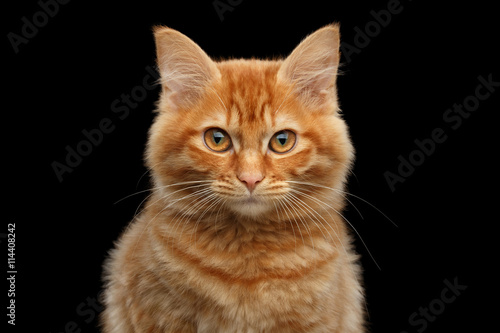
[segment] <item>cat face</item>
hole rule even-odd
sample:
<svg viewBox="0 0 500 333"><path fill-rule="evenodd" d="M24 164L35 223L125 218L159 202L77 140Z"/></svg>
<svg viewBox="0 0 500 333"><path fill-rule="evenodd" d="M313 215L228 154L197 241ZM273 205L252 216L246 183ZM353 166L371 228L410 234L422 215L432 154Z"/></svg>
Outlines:
<svg viewBox="0 0 500 333"><path fill-rule="evenodd" d="M335 80L338 61L338 26L329 26L319 30L302 42L288 58L282 61L246 60L234 60L214 62L195 44L185 36L169 28L158 28L155 32L163 90L159 104L158 116L150 132L147 154L147 161L158 189L185 210L197 205L201 208L192 212L226 209L238 215L260 220L276 212L290 199L309 208L318 204L311 199L311 191L339 195L328 188L342 188L353 154L345 123L339 116L335 88Z"/></svg>

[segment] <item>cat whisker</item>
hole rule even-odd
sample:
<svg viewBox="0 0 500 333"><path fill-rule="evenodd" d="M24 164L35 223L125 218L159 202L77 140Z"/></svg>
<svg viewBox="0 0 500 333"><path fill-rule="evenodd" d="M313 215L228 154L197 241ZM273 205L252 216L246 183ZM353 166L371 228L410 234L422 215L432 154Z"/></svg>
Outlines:
<svg viewBox="0 0 500 333"><path fill-rule="evenodd" d="M345 247L343 243L339 237L337 233L326 219L313 208L305 202L296 196L290 193L292 197L296 204L300 204L308 211L301 210L314 222L316 226L320 231L325 239L327 239L327 237L324 233L319 225L320 224L323 227L328 234L331 240L333 241L333 237L332 235L325 226L315 215L319 216L332 231L342 247L345 254L348 255L347 249ZM327 210L327 212L334 222L335 220ZM350 266L349 266L354 277L355 276L354 272ZM317 224L314 220L316 220L319 224ZM296 192L300 193L299 191Z"/></svg>
<svg viewBox="0 0 500 333"><path fill-rule="evenodd" d="M180 182L172 184L165 185L159 186L144 190L138 191L124 197L113 203L115 205L133 196L146 192L158 190L168 188L173 186L177 186L195 183L210 183L214 181L210 180L199 180L197 181L192 181Z"/></svg>
<svg viewBox="0 0 500 333"><path fill-rule="evenodd" d="M292 218L293 218L294 221L300 234L301 239L304 246L305 246L305 243L302 232L299 226L296 218L293 214L290 208L288 207L287 202L284 197L283 199L279 201L282 203L284 208L285 208L285 212L287 216L293 231L295 238L295 233L292 221ZM290 214L289 216L288 212L290 212ZM295 246L295 250L296 252L296 248ZM291 215L293 217L290 217L290 216Z"/></svg>
<svg viewBox="0 0 500 333"><path fill-rule="evenodd" d="M174 224L175 227L174 234L176 233L178 228L182 223L186 217L190 215L193 210L195 214L200 208L207 198L211 196L215 196L215 194L209 194L212 192L210 189L200 190L188 196L193 199L183 205L184 208L190 206L185 212L184 209L178 211L171 221L175 221ZM185 224L181 232L181 236L186 226L186 225ZM182 210L183 212L178 218L178 215ZM194 203L193 205L193 200L198 200Z"/></svg>
<svg viewBox="0 0 500 333"><path fill-rule="evenodd" d="M348 254L347 250L339 237L337 233L330 224L326 221L322 215L318 213L314 209L312 210L321 217L334 233L337 239L341 245L346 255ZM380 266L378 264L364 242L360 237L361 240L369 254L371 258L380 271L381 270ZM352 274L356 277L356 279L360 280L355 273L352 267L350 265L349 267L350 269ZM333 221L335 222L335 220L328 210L326 208L325 210L326 212L332 220ZM304 195L305 193L302 192L298 190L292 189L293 192ZM323 203L317 202L324 208L325 208ZM364 300L365 308L367 308L366 300ZM305 205L309 206L308 204L304 202ZM359 233L356 232L358 235L359 237ZM350 224L348 221L347 222Z"/></svg>
<svg viewBox="0 0 500 333"><path fill-rule="evenodd" d="M354 172L352 167L351 166L351 165L338 161L335 162L337 163L344 166L349 174L352 174L356 180L356 181L359 185L359 180L357 176Z"/></svg>
<svg viewBox="0 0 500 333"><path fill-rule="evenodd" d="M320 196L324 198L325 199L331 200L332 198L327 196L326 194L320 193L319 193L313 189L298 185L295 185L294 188L299 189L315 195L313 196ZM361 212L353 202L347 197L344 194L340 193L339 193L349 204L353 206L353 207L356 211L360 217L360 218L364 220L364 218Z"/></svg>
<svg viewBox="0 0 500 333"><path fill-rule="evenodd" d="M305 207L309 207L311 209L308 209L309 213L307 215L311 218L312 218L316 219L327 232L329 235L331 240L334 241L332 235L325 226L314 214L318 215L325 223L332 230L343 249L344 253L348 256L348 252L344 245L342 241L335 230L326 219L313 208L305 202L299 198L295 196L294 196L296 200L297 200L302 203ZM326 235L322 232L321 228L315 223L318 228L322 233L323 237L326 239ZM332 216L328 211L329 210L325 210L333 221L335 221L335 220ZM350 266L351 272L353 276L357 276L354 273L354 272ZM299 191L296 192L300 193Z"/></svg>
<svg viewBox="0 0 500 333"><path fill-rule="evenodd" d="M338 193L342 195L343 194L351 196L357 199L362 201L370 206L378 212L396 227L398 227L398 225L393 221L384 213L374 205L368 201L360 197L349 192L344 191L334 188L319 184L311 183L312 182L291 181L286 181L287 183L291 183L298 184L326 189L331 190Z"/></svg>
<svg viewBox="0 0 500 333"><path fill-rule="evenodd" d="M205 188L207 189L203 189L196 191L181 198L173 200L173 202L161 209L153 218L149 220L146 226L141 232L135 244L134 245L134 252L138 242L142 237L144 233L144 232L155 219L166 210L176 203L187 198L204 191L210 191L210 188ZM170 196L177 192L182 191L180 190L173 192L168 195L161 197L157 200L143 209L143 210L147 208L157 202L161 200L165 200ZM188 188L183 189L184 190Z"/></svg>
<svg viewBox="0 0 500 333"><path fill-rule="evenodd" d="M320 223L323 228L328 232L331 239L333 240L332 236L325 227L321 221L319 221L315 215L316 214L321 217L322 217L320 214L306 203L296 196L291 193L289 193L289 194L294 201L302 206L302 211L308 215L318 228L322 234L325 239L328 237L323 233L323 231L320 227L316 222ZM328 226L329 225L327 221L325 219L325 224L326 222ZM305 208L307 211L306 213L304 210Z"/></svg>
<svg viewBox="0 0 500 333"><path fill-rule="evenodd" d="M148 192L152 192L153 189L145 189L147 190L143 190L136 192L133 193L124 197L113 203L113 205L115 205L133 196L143 193Z"/></svg>
<svg viewBox="0 0 500 333"><path fill-rule="evenodd" d="M375 206L366 200L358 196L348 192L337 189L334 189L335 191L339 193L343 193L347 195L349 195L357 199L362 201L370 206L378 212L396 227L399 228L399 226L384 213L379 209Z"/></svg>
<svg viewBox="0 0 500 333"><path fill-rule="evenodd" d="M143 177L155 168L158 164L162 163L162 161L156 163L150 167L146 167L146 171L144 172L138 180L136 184L136 188L137 188L139 184Z"/></svg>
<svg viewBox="0 0 500 333"><path fill-rule="evenodd" d="M199 185L194 185L183 188L167 194L161 197L165 200L169 197L179 192L180 192L191 189L201 187L201 189L194 192L188 195L189 198L191 196L189 195L194 195L200 191L207 190L209 190L209 184L197 184ZM173 202L175 203L175 199Z"/></svg>
<svg viewBox="0 0 500 333"><path fill-rule="evenodd" d="M200 215L196 221L194 229L195 239L195 247L196 245L197 240L196 236L196 232L198 225L207 212L213 207L220 203L223 199L219 197L218 197L214 194L211 195L215 196L209 200L207 203L209 206L205 208L205 210Z"/></svg>
<svg viewBox="0 0 500 333"><path fill-rule="evenodd" d="M223 200L220 202L220 206L217 211L214 222L214 229L217 237L219 237L217 226L217 222L219 217L219 214L221 210L224 206L227 201L227 199L220 198Z"/></svg>
<svg viewBox="0 0 500 333"><path fill-rule="evenodd" d="M186 212L182 215L178 225L183 224L183 227L181 231L180 236L184 233L185 228L189 225L189 217L194 216L203 208L207 205L210 205L214 200L218 200L216 194L211 193L200 200L194 205ZM199 218L195 223L194 227L191 232L190 243L191 243L192 238L196 233L197 228L200 221ZM206 212L206 207L203 212L200 217L204 216ZM195 245L196 243L196 236L195 236ZM185 223L182 222L187 219Z"/></svg>
<svg viewBox="0 0 500 333"><path fill-rule="evenodd" d="M181 191L202 186L203 185L194 185L196 186L191 186L175 191L163 196L160 196L158 199L151 203L138 213L140 214L143 211L149 207L162 200L164 201L168 199L171 196ZM207 189L202 189L194 192L181 198L173 200L173 201L163 208L162 209L159 213L155 215L152 220L154 220L158 215L162 213L167 209L171 207L174 204L189 197L198 193L198 192L205 191L209 191L208 187Z"/></svg>
<svg viewBox="0 0 500 333"><path fill-rule="evenodd" d="M275 208L275 211L277 216L278 222L282 221L281 217L280 219L280 214L277 207L276 202L277 201L272 201Z"/></svg>
<svg viewBox="0 0 500 333"><path fill-rule="evenodd" d="M152 206L158 202L162 200L166 200L171 196L179 192L190 189L200 187L207 186L208 188L209 184L203 184L199 185L195 185L186 187L167 194L167 195L160 196L159 199L155 200L154 202L150 203L139 212L138 211L142 204L144 202L151 196L156 193L154 191L150 194L144 199L141 202L137 208L134 214L134 218L141 213L147 208ZM174 185L182 185L179 183L170 185L165 186L161 186L153 189L165 188L170 187ZM169 205L165 208L168 208L172 205ZM174 203L178 202L174 200L173 203ZM187 183L189 182L184 182Z"/></svg>
<svg viewBox="0 0 500 333"><path fill-rule="evenodd" d="M295 244L295 252L296 254L297 243L297 239L293 225L287 211L284 209L283 205L282 198L277 198L280 210L281 210L285 213L283 216L283 220L285 221L289 221L291 226ZM287 215L287 219L284 218L284 215L286 214ZM286 229L286 223L284 223L285 227Z"/></svg>
<svg viewBox="0 0 500 333"><path fill-rule="evenodd" d="M142 200L141 201L134 212L133 219L135 219L138 215L140 213L139 211L142 206L150 197L154 195L154 192L152 192L149 194ZM141 211L142 213L142 210Z"/></svg>
<svg viewBox="0 0 500 333"><path fill-rule="evenodd" d="M356 234L359 238L363 245L367 251L367 252L379 270L381 270L381 269L371 252L363 239L360 234L350 221L342 214L336 209L327 203L316 198L310 195L292 188L291 191L295 191L306 197L307 197L321 205L322 205L331 209L346 221L351 228Z"/></svg>
<svg viewBox="0 0 500 333"><path fill-rule="evenodd" d="M285 196L286 200L287 199L290 204L290 206L295 212L302 224L305 228L309 236L312 246L313 250L315 249L314 242L311 232L311 231L307 223L303 217L301 216L304 214L300 214L295 208L299 209L301 208L297 206L293 200L292 196L291 198L291 193L287 193ZM305 214L305 211L303 209L302 210Z"/></svg>
<svg viewBox="0 0 500 333"><path fill-rule="evenodd" d="M344 249L344 250L347 255L347 251L337 233L326 219L308 204L299 198L297 196L296 199L300 201L304 205L308 207L316 214L323 219L323 220L327 226L329 226ZM325 211L329 216L334 223L335 219L330 213L326 208L325 210L324 204L320 203L318 203ZM292 191L298 194L300 194L304 195L305 193L302 192L294 189ZM333 238L329 232L327 229L327 231L333 241ZM323 227L324 227L323 223L321 223Z"/></svg>

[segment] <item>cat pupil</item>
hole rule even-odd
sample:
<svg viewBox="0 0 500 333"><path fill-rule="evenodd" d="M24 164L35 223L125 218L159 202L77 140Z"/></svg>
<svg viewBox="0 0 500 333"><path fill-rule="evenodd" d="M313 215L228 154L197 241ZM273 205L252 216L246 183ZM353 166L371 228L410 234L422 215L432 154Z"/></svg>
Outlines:
<svg viewBox="0 0 500 333"><path fill-rule="evenodd" d="M282 146L286 144L288 136L286 133L282 133L280 134L276 136L278 137L276 137L278 141Z"/></svg>
<svg viewBox="0 0 500 333"><path fill-rule="evenodd" d="M214 132L213 135L213 139L216 144L219 144L222 140L224 137L224 135L220 132Z"/></svg>

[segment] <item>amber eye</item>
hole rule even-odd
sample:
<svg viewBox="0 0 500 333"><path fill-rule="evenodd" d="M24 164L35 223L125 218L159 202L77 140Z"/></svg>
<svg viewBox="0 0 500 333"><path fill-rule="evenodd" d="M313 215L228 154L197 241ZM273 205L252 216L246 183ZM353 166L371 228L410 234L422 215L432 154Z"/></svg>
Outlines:
<svg viewBox="0 0 500 333"><path fill-rule="evenodd" d="M218 152L223 152L228 150L231 146L231 140L228 134L223 130L219 128L213 128L206 131L204 135L204 140L207 147L212 150Z"/></svg>
<svg viewBox="0 0 500 333"><path fill-rule="evenodd" d="M296 134L289 130L283 130L275 133L271 139L269 144L269 148L273 151L277 153L285 153L291 150L295 146L296 138Z"/></svg>

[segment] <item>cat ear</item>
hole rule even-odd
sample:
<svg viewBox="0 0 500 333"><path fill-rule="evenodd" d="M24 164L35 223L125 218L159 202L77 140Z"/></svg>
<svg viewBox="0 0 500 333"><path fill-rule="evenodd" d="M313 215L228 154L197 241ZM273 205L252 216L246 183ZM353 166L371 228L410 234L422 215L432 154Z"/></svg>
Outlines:
<svg viewBox="0 0 500 333"><path fill-rule="evenodd" d="M195 43L191 39L177 31L164 26L158 26L154 28L154 33L157 55L157 63L160 71L163 94L162 99L166 98L170 107L177 108L183 106L187 106L201 96L208 84L213 80L219 77L220 73L215 64L203 50Z"/></svg>
<svg viewBox="0 0 500 333"><path fill-rule="evenodd" d="M311 103L315 106L320 106L327 102L334 102L336 105L336 94L335 85L340 55L339 51L340 41L339 24L331 24L320 29L305 38L283 62L278 73L278 79L287 83L293 84L297 94L302 97L304 102Z"/></svg>

